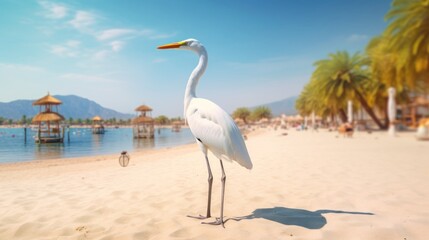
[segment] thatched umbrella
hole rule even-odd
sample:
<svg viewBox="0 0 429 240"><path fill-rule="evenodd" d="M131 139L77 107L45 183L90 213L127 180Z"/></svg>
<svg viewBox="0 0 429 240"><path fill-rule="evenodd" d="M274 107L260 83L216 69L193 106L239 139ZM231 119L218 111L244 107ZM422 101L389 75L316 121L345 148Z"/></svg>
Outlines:
<svg viewBox="0 0 429 240"><path fill-rule="evenodd" d="M142 124L153 123L154 121L154 119L150 117L144 116L141 116L137 117L132 120L132 124L140 124L144 123Z"/></svg>
<svg viewBox="0 0 429 240"><path fill-rule="evenodd" d="M152 107L151 109L150 107L145 105L142 105L138 107L134 110L137 111L144 112L148 111L152 111Z"/></svg>
<svg viewBox="0 0 429 240"><path fill-rule="evenodd" d="M184 123L181 121L175 120L177 121L173 121L172 124L175 125L181 125Z"/></svg>
<svg viewBox="0 0 429 240"><path fill-rule="evenodd" d="M37 106L46 105L58 105L62 104L62 102L56 98L52 96L48 93L47 95L35 101L32 105L34 106L39 105Z"/></svg>
<svg viewBox="0 0 429 240"><path fill-rule="evenodd" d="M175 132L179 132L183 123L182 121L173 121L172 124L172 131Z"/></svg>
<svg viewBox="0 0 429 240"><path fill-rule="evenodd" d="M102 121L102 118L100 116L96 116L91 119L94 121Z"/></svg>
<svg viewBox="0 0 429 240"><path fill-rule="evenodd" d="M49 122L55 122L65 120L65 119L61 114L54 112L42 112L33 117L32 122L32 123Z"/></svg>
<svg viewBox="0 0 429 240"><path fill-rule="evenodd" d="M294 116L294 121L299 122L301 122L303 119L304 118L300 115L298 114Z"/></svg>

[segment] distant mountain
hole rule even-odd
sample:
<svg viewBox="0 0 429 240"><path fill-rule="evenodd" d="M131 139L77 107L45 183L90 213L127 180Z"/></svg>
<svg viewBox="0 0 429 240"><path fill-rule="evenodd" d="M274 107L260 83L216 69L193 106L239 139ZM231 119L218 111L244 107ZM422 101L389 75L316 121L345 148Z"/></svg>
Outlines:
<svg viewBox="0 0 429 240"><path fill-rule="evenodd" d="M295 102L297 98L297 96L292 96L294 97L285 98L285 99L269 103L258 105L261 106L265 106L271 109L273 116L279 116L282 114L290 115L294 115L297 114L297 110L295 108ZM256 106L251 109L253 109L259 106Z"/></svg>
<svg viewBox="0 0 429 240"><path fill-rule="evenodd" d="M97 103L91 100L77 96L73 95L62 96L60 95L53 96L63 102L63 104L59 106L59 113L63 115L67 119L71 117L74 119L82 119L91 118L97 115L105 119L115 118L118 119L126 119L133 118L135 115L121 113L114 110L103 107ZM31 118L39 112L39 106L32 106L32 103L36 100L15 100L15 101L4 103L0 101L0 116L5 118L17 120L21 118L24 114L27 118Z"/></svg>

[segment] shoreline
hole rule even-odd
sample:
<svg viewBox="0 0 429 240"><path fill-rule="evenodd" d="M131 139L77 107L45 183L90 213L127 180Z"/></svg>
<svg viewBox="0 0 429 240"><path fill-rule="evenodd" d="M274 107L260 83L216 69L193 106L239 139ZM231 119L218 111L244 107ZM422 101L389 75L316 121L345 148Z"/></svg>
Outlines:
<svg viewBox="0 0 429 240"><path fill-rule="evenodd" d="M106 154L92 155L76 157L68 157L48 159L36 159L27 161L13 162L6 162L0 163L0 172L6 169L15 169L20 170L27 166L35 167L40 168L54 166L64 165L68 165L92 162L104 161L114 159L119 159L120 153L115 154ZM155 149L143 149L135 151L127 151L130 156L134 155L138 157L145 154L153 154L157 152L178 148L179 149L189 147L195 143L187 143L185 144L179 145L171 147L166 147Z"/></svg>
<svg viewBox="0 0 429 240"><path fill-rule="evenodd" d="M40 165L40 167L47 166L53 164L58 166L59 162L65 164L63 165L82 162L95 161L100 161L113 158L119 158L120 152L117 153L88 155L76 157L63 157L59 158L37 159L27 160L23 161L11 162L0 162L0 171L2 171L2 167L9 167L20 168L20 165ZM143 154L149 154L155 152L159 150L166 150L168 149L184 147L196 144L193 142L188 143L184 143L177 145L158 148L138 149L133 149L130 151L126 151L130 154L139 156ZM261 133L261 129L257 129L245 134L248 136L255 136Z"/></svg>
<svg viewBox="0 0 429 240"><path fill-rule="evenodd" d="M37 127L37 125L27 125L29 126L21 125L0 125L0 129L8 129L23 128L27 127L28 128ZM133 126L131 125L103 125L104 127L109 129L121 128L133 128ZM70 125L70 128L92 128L92 125ZM172 128L173 125L154 125L154 128L162 128L160 129L167 128ZM181 128L190 128L186 125L181 125Z"/></svg>
<svg viewBox="0 0 429 240"><path fill-rule="evenodd" d="M97 156L112 155L119 154L124 150L131 152L147 151L145 150L167 148L175 146L185 145L193 142L188 128L184 128L178 133L172 132L169 128L155 129L155 135L153 139L134 139L132 135L133 133L131 128L123 128L107 130L106 134L100 135L92 134L89 128L71 128L70 131L66 131L63 143L47 144L36 144L33 137L37 135L37 132L27 131L27 139L22 128L10 129L0 130L0 153L3 153L0 157L0 165L15 162L24 162L62 158L63 159Z"/></svg>

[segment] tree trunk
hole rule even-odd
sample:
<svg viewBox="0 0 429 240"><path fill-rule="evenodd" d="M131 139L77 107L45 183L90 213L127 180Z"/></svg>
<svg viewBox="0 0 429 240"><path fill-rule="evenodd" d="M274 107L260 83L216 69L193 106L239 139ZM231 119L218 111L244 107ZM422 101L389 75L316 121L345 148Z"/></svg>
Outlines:
<svg viewBox="0 0 429 240"><path fill-rule="evenodd" d="M365 110L370 116L372 119L377 125L380 129L387 129L387 126L383 125L379 119L377 117L372 109L368 104L360 92L355 88L354 89L355 93L358 99L362 106Z"/></svg>
<svg viewBox="0 0 429 240"><path fill-rule="evenodd" d="M338 112L339 112L339 116L344 124L345 123L347 122L347 116L344 110L345 109L340 108Z"/></svg>
<svg viewBox="0 0 429 240"><path fill-rule="evenodd" d="M385 107L384 109L385 119L384 123L386 127L389 126L390 120L389 122L388 110L388 106L387 103ZM387 98L386 101L387 102Z"/></svg>
<svg viewBox="0 0 429 240"><path fill-rule="evenodd" d="M335 114L333 110L331 110L331 121L332 121L331 125L334 127L336 127L336 125Z"/></svg>

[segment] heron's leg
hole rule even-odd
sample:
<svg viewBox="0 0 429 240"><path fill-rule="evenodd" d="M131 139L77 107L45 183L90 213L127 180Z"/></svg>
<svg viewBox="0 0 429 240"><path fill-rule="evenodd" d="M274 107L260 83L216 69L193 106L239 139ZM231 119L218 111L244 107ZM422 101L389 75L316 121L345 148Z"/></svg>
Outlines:
<svg viewBox="0 0 429 240"><path fill-rule="evenodd" d="M203 224L220 225L221 225L224 227L223 213L224 211L224 197L225 191L226 175L224 169L222 160L220 160L220 163L222 171L222 179L221 177L222 184L221 201L221 209L220 218L216 218L216 221L212 222L203 222Z"/></svg>
<svg viewBox="0 0 429 240"><path fill-rule="evenodd" d="M188 217L200 219L204 219L212 217L211 216L211 199L212 189L213 177L211 169L207 155L205 157L207 165L208 173L208 197L207 212L206 216L198 215L200 216L189 216L188 214Z"/></svg>

